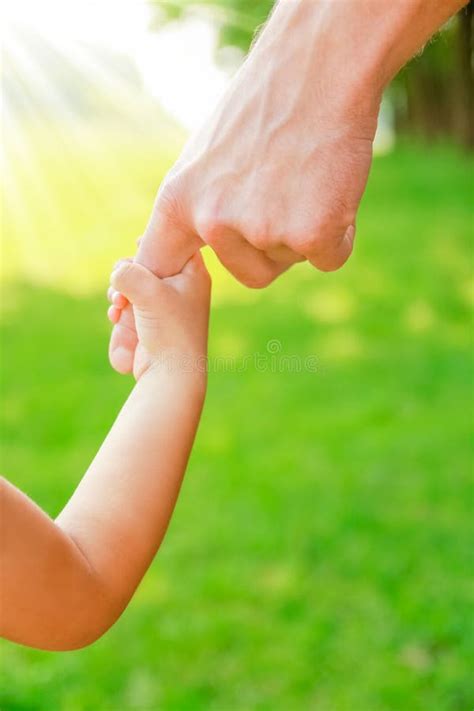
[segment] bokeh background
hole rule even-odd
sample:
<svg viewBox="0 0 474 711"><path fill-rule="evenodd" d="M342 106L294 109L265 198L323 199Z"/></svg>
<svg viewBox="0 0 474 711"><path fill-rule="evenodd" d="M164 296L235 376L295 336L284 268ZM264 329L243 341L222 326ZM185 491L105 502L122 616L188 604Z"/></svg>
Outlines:
<svg viewBox="0 0 474 711"><path fill-rule="evenodd" d="M88 649L66 654L43 653L4 642L0 647L2 711L422 711L465 711L474 705L472 606L472 371L473 239L472 27L472 4L394 81L385 98L372 174L361 210L356 254L340 273L322 274L300 264L265 291L250 291L237 284L207 255L215 280L209 355L216 360L265 353L278 340L278 355L316 358L317 371L247 367L243 373L229 366L211 373L205 411L180 500L166 540L125 615L105 637ZM188 132L205 119L273 3L230 0L207 2L66 2L19 0L3 11L2 283L2 471L53 516L59 513L93 456L133 383L109 369L105 290L115 258L133 253L160 181L177 156Z"/></svg>

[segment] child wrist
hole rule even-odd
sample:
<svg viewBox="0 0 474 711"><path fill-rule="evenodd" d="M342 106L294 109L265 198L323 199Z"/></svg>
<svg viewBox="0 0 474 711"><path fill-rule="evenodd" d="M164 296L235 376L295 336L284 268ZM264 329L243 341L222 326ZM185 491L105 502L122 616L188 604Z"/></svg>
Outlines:
<svg viewBox="0 0 474 711"><path fill-rule="evenodd" d="M183 383L188 387L195 388L199 391L205 390L207 382L208 364L208 357L203 353L185 352L171 349L167 349L150 358L149 364L144 372L139 377L139 381L144 377L150 380L155 379L162 382L163 378L175 380L179 383Z"/></svg>

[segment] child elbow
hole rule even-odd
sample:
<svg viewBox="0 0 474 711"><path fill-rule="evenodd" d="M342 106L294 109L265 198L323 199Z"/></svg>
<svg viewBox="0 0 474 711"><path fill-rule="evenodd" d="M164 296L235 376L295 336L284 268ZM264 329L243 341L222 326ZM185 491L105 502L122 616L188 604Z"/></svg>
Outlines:
<svg viewBox="0 0 474 711"><path fill-rule="evenodd" d="M62 623L56 625L55 633L47 635L47 645L41 647L50 651L76 651L90 646L99 640L115 623L124 609L124 605L118 605L103 596L95 595L88 602L89 604L81 605L79 609L75 606L69 610L66 624L63 616Z"/></svg>
<svg viewBox="0 0 474 711"><path fill-rule="evenodd" d="M67 634L63 636L60 636L50 644L45 647L45 651L70 652L80 650L90 646L100 639L107 630L108 628L103 629L81 630L81 632L77 634Z"/></svg>
<svg viewBox="0 0 474 711"><path fill-rule="evenodd" d="M91 621L83 623L79 625L73 625L67 629L58 630L56 634L50 635L46 645L40 645L43 650L50 651L63 652L76 651L90 646L99 640L111 627L114 623L116 618L112 618L108 615L103 618L99 617Z"/></svg>

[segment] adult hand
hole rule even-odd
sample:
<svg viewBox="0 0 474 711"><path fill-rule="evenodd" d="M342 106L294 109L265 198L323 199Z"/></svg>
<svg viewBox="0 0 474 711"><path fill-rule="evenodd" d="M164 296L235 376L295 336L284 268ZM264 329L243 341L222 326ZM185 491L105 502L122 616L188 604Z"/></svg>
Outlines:
<svg viewBox="0 0 474 711"><path fill-rule="evenodd" d="M208 243L223 264L244 285L263 288L297 261L307 260L323 271L338 269L350 256L354 242L356 215L370 169L373 142L383 88L400 67L446 18L464 3L459 0L400 0L396 3L382 3L378 0L280 0L260 37L207 124L193 136L161 186L136 259L162 277L177 273L196 250ZM133 364L133 352L136 342L131 309L125 309L111 339L110 360L119 372L130 372Z"/></svg>

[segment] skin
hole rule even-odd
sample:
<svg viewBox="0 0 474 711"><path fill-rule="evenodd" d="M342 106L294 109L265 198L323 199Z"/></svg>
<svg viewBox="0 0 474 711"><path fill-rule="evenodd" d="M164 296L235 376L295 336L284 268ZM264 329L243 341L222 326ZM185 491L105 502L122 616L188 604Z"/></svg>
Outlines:
<svg viewBox="0 0 474 711"><path fill-rule="evenodd" d="M193 136L161 185L136 259L160 276L174 275L201 246L209 244L225 267L241 282L251 287L265 287L297 261L308 260L321 271L339 269L351 254L354 242L356 218L371 166L372 148L383 89L398 71L444 22L465 4L463 0L280 0L250 53L206 125ZM131 310L127 305L110 314L114 324L109 353L112 366L122 374L132 371L137 340Z"/></svg>
<svg viewBox="0 0 474 711"><path fill-rule="evenodd" d="M135 361L137 382L90 467L61 514L54 521L24 494L4 479L0 479L0 632L3 637L22 644L49 650L71 650L90 644L103 634L122 613L151 562L165 534L178 494L197 427L204 398L206 382L205 364L210 292L210 279L200 256L196 255L177 276L161 280L141 265L125 261L111 274L112 294L119 292L124 295L117 302L133 304L139 344Z"/></svg>

